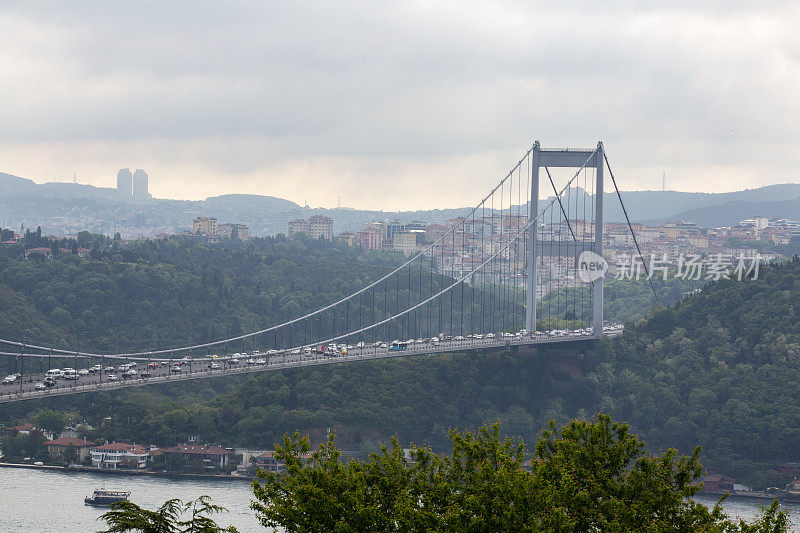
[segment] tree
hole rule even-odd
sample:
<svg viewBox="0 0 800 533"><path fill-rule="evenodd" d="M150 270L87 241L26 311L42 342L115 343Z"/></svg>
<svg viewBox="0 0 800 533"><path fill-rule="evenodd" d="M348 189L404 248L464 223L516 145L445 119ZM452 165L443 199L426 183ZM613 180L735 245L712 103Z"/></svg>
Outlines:
<svg viewBox="0 0 800 533"><path fill-rule="evenodd" d="M66 446L63 456L63 461L68 464L73 464L78 461L79 455L76 447L71 443Z"/></svg>
<svg viewBox="0 0 800 533"><path fill-rule="evenodd" d="M56 434L60 433L64 428L66 424L66 415L62 412L57 411L50 409L45 409L34 415L32 420L35 426Z"/></svg>
<svg viewBox="0 0 800 533"><path fill-rule="evenodd" d="M134 503L126 501L113 504L111 510L100 516L110 527L100 533L120 533L127 532L156 533L237 533L237 529L232 526L223 529L209 516L214 514L228 511L223 507L212 504L209 496L201 496L197 499L187 502L177 499L168 500L155 511L144 509ZM189 511L189 517L185 520L181 520L182 515Z"/></svg>
<svg viewBox="0 0 800 533"><path fill-rule="evenodd" d="M255 500L251 505L264 527L281 527L288 531L599 531L693 531L748 532L787 531L787 519L775 504L754 524L728 521L718 504L712 510L690 499L702 486L696 481L701 472L698 447L690 456L679 456L673 448L659 455L647 456L643 442L631 434L627 425L613 422L607 414L590 421L573 421L559 430L552 422L537 444L527 471L524 444L501 436L499 423L471 432L450 431L453 453L442 457L425 448L413 448L408 459L396 439L363 462L343 463L332 437L312 453L308 438L295 433L276 446L276 458L286 464L286 475L260 472L253 484Z"/></svg>

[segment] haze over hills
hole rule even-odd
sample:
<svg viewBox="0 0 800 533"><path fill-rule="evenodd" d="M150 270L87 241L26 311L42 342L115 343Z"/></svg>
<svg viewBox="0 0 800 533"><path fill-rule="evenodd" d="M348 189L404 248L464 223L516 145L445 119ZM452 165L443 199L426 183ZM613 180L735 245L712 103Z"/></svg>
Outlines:
<svg viewBox="0 0 800 533"><path fill-rule="evenodd" d="M114 189L81 184L53 182L38 184L31 180L0 172L0 226L18 229L23 222L26 227L42 226L45 232L59 235L84 230L108 234L120 231L124 237L156 235L190 227L192 218L199 215L215 216L222 222L236 222L250 225L251 235L271 235L286 232L289 220L320 214L334 218L334 232L357 231L366 223L375 220L424 221L430 223L441 223L448 219L467 214L472 207L392 212L346 208L310 208L285 199L270 196L247 194L228 194L195 201L168 199L152 199L135 202L121 200ZM623 198L632 221L651 223L667 220L690 220L702 226L711 227L735 225L740 220L756 215L800 219L800 184L786 183L727 193L694 193L674 191L623 191ZM623 222L625 217L614 192L605 194L605 221L610 222ZM591 205L593 195L586 195L587 205Z"/></svg>

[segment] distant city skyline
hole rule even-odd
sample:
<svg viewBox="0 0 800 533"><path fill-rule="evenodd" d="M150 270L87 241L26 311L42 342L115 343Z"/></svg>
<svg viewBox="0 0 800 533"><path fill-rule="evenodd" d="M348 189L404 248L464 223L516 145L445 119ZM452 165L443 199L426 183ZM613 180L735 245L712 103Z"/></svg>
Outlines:
<svg viewBox="0 0 800 533"><path fill-rule="evenodd" d="M800 19L800 6L791 3L755 4L739 2L661 6L581 2L546 7L521 3L410 4L346 3L333 5L193 3L191 18L180 5L123 6L112 3L5 4L0 9L5 110L0 142L1 171L43 182L53 175L107 188L123 161L135 161L153 177L150 190L155 197L197 199L228 193L263 194L328 208L339 204L362 209L398 210L411 203L420 208L470 205L538 139L545 146L591 146L602 139L625 190L659 190L664 169L670 190L706 192L730 191L800 180L800 111L795 96L800 89L800 51L795 42L793 21Z"/></svg>

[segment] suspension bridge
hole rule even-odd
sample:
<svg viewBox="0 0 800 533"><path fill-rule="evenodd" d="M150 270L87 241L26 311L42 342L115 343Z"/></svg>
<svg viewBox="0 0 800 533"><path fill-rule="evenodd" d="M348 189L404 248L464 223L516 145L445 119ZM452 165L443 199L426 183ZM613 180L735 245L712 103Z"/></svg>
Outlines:
<svg viewBox="0 0 800 533"><path fill-rule="evenodd" d="M544 149L537 140L478 204L460 216L426 229L424 242L398 267L347 296L290 320L237 336L201 343L143 351L112 353L73 350L0 338L0 356L14 358L16 371L0 384L0 403L244 373L425 354L495 350L511 347L591 344L601 336L618 334L622 328L604 322L603 291L604 267L593 276L586 264L600 265L603 254L603 209L604 175L607 169L619 201L623 202L602 143L591 149Z"/></svg>

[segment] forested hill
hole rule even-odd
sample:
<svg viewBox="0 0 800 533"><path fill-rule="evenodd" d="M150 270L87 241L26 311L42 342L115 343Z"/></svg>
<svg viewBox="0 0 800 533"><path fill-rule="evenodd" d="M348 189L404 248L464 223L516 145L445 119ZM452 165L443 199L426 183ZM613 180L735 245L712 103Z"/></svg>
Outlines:
<svg viewBox="0 0 800 533"><path fill-rule="evenodd" d="M649 444L657 446L679 446L683 451L702 443L707 463L741 476L759 476L754 471L767 471L766 477L776 481L776 466L782 462L800 460L800 349L800 260L796 257L790 261L761 269L759 279L747 281L725 280L712 284L672 309L663 309L635 325L630 325L623 336L604 346L603 362L593 372L601 399L599 408L627 420L642 433Z"/></svg>
<svg viewBox="0 0 800 533"><path fill-rule="evenodd" d="M403 441L446 447L445 429L472 427L500 419L505 431L532 443L549 418L562 422L602 411L628 422L654 448L676 446L686 453L701 443L706 466L762 487L782 484L777 464L800 459L800 378L800 259L762 268L758 281L717 281L673 308L656 310L646 319L634 318L621 337L601 342L597 354L454 354L352 364L217 379L0 406L0 424L35 419L43 408L53 409L96 426L90 438L172 445L196 434L208 442L269 448L284 434L299 430L322 438L326 427L334 428L344 448L367 449L395 434ZM0 254L0 332L5 337L50 338L71 347L76 341L86 347L147 346L166 343L212 338L296 315L340 297L391 270L403 257L390 254L372 254L331 243L277 238L203 245L176 240L130 244L94 243L94 258L79 259L68 254L52 260L20 260L10 248ZM635 316L649 305L648 286L616 282L609 285L607 309L620 316ZM662 297L685 290L680 286L655 284Z"/></svg>
<svg viewBox="0 0 800 533"><path fill-rule="evenodd" d="M178 238L159 241L137 241L124 245L118 242L87 234L79 245L93 248L91 257L81 258L63 252L50 260L21 258L21 246L0 247L0 336L23 341L55 342L57 347L109 351L166 347L218 339L259 329L335 301L390 271L403 260L402 255L372 253L338 244L306 239L257 238L246 241L228 240L216 245L200 244ZM51 246L51 242L32 242L25 246ZM25 238L35 240L35 232ZM57 243L70 249L70 243Z"/></svg>

